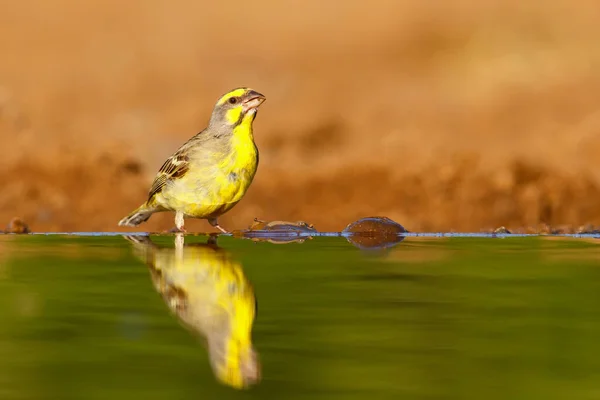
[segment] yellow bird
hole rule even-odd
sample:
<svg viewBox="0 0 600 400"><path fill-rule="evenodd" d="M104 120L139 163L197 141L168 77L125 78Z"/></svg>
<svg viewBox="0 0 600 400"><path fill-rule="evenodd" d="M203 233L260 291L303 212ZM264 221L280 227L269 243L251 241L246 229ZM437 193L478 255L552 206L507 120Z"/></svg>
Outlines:
<svg viewBox="0 0 600 400"><path fill-rule="evenodd" d="M123 236L133 244L134 254L148 266L154 286L170 310L184 326L205 340L211 367L217 379L224 384L239 389L243 389L259 383L261 378L261 365L252 341L251 333L255 318L257 305L254 289L245 274L240 264L232 259L227 251L217 246L215 237L211 236L207 244L196 243L185 246L183 234L179 232L175 239L175 248L157 245L146 236Z"/></svg>
<svg viewBox="0 0 600 400"><path fill-rule="evenodd" d="M258 107L266 100L265 96L249 88L237 88L222 96L216 103L207 127L184 144L163 164L153 182L146 202L120 221L118 226L136 226L146 221L156 212L175 211L175 231L184 232L184 218L193 218L206 219L210 225L224 233L228 232L219 225L217 218L235 206L244 196L254 177L258 167L259 153L254 141L252 124L256 116Z"/></svg>

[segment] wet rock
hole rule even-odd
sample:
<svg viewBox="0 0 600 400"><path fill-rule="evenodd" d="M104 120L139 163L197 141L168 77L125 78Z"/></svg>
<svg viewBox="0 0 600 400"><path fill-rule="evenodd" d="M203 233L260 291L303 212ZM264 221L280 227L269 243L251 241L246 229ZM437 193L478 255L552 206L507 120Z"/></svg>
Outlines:
<svg viewBox="0 0 600 400"><path fill-rule="evenodd" d="M506 227L502 226L498 228L496 228L493 232L493 233L498 234L511 234L511 230L510 232Z"/></svg>
<svg viewBox="0 0 600 400"><path fill-rule="evenodd" d="M313 233L317 232L313 225L303 221L290 222L284 221L274 221L268 222L255 218L253 222L249 227L249 231L267 231L290 232L296 232Z"/></svg>
<svg viewBox="0 0 600 400"><path fill-rule="evenodd" d="M383 250L392 247L396 245L404 240L404 236L392 235L379 235L365 236L361 234L353 234L346 237L347 241L357 248L364 250Z"/></svg>
<svg viewBox="0 0 600 400"><path fill-rule="evenodd" d="M308 239L313 239L309 234L318 232L313 225L303 221L290 222L286 221L274 221L268 222L255 218L253 222L247 230L240 230L232 232L234 237L241 237L248 238L257 242L268 242L276 244L295 243L301 243Z"/></svg>
<svg viewBox="0 0 600 400"><path fill-rule="evenodd" d="M28 226L21 218L17 217L14 217L9 223L6 228L5 233L22 234L26 234L31 232Z"/></svg>
<svg viewBox="0 0 600 400"><path fill-rule="evenodd" d="M391 247L401 242L405 237L401 235L408 232L403 226L386 217L366 217L358 220L350 224L342 231L349 243L360 249L369 250L379 250Z"/></svg>
<svg viewBox="0 0 600 400"><path fill-rule="evenodd" d="M386 217L365 217L347 225L345 229L341 232L346 233L352 233L386 235L396 235L409 232L403 226Z"/></svg>

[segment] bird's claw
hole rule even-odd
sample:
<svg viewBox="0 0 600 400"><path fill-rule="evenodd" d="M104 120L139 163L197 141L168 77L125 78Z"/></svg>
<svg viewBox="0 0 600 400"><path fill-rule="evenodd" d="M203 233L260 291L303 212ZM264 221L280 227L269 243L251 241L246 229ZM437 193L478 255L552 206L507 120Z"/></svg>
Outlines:
<svg viewBox="0 0 600 400"><path fill-rule="evenodd" d="M219 225L218 224L214 226L215 228L219 229L222 233L226 234L230 233L228 231L223 228Z"/></svg>

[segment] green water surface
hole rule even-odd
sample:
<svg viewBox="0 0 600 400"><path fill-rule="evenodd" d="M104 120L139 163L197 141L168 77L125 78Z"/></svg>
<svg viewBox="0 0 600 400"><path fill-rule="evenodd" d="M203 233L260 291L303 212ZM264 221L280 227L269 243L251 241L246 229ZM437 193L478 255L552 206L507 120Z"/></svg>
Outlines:
<svg viewBox="0 0 600 400"><path fill-rule="evenodd" d="M239 398L278 399L600 399L600 240L531 238L445 238L435 239L407 238L384 253L364 252L341 238L315 238L304 243L274 244L225 237L218 240L218 246L240 264L253 287L259 304L252 337L262 365L262 381L247 390L237 390L217 382L209 364L207 352L201 341L177 320L153 286L148 266L133 254L132 244L121 237L0 236L0 400L32 399L232 399ZM152 237L152 241L174 250L172 235ZM184 243L206 242L206 236L187 236Z"/></svg>

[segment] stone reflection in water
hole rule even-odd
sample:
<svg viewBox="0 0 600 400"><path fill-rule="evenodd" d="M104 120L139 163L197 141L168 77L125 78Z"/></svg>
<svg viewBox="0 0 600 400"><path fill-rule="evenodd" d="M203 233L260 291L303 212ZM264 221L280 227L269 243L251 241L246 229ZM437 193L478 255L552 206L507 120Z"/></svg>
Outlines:
<svg viewBox="0 0 600 400"><path fill-rule="evenodd" d="M304 221L297 221L293 222L285 221L274 221L268 222L255 218L253 222L247 230L234 231L232 236L237 237L246 238L256 242L269 242L275 244L302 243L307 239L312 239L311 234L318 233L314 226Z"/></svg>
<svg viewBox="0 0 600 400"><path fill-rule="evenodd" d="M133 246L135 255L145 262L149 268L154 286L166 303L169 308L185 326L203 338L208 349L211 366L218 380L227 385L240 389L256 384L260 381L261 366L252 343L251 333L256 311L256 299L252 285L247 279L240 264L233 260L228 252L217 246L216 237L211 236L207 243L197 243L185 245L183 233L175 236L175 248L156 245L148 236L124 236Z"/></svg>
<svg viewBox="0 0 600 400"><path fill-rule="evenodd" d="M349 224L342 232L349 243L362 250L384 250L393 247L405 239L402 234L408 232L403 226L392 220L386 217L366 217Z"/></svg>

